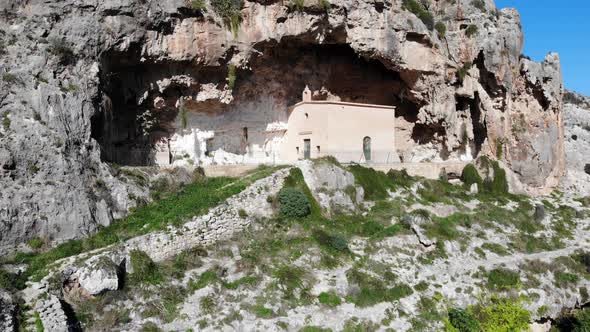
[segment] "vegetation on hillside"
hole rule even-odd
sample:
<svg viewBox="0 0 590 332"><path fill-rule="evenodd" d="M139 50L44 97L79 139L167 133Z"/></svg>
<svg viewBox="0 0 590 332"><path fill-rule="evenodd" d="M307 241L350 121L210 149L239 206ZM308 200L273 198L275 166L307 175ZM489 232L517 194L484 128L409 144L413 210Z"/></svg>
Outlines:
<svg viewBox="0 0 590 332"><path fill-rule="evenodd" d="M67 241L46 252L38 253L19 253L10 261L14 263L23 263L28 264L28 269L22 278L32 277L34 280L38 280L44 276L51 264L60 259L127 240L133 237L155 231L164 230L169 225L179 225L194 216L204 214L211 208L219 204L229 197L241 192L250 184L273 173L277 168L261 167L249 175L238 179L221 177L215 178L207 178L187 185L177 192L173 193L162 199L135 209L125 218L114 221L111 225L102 228L96 233L84 239Z"/></svg>

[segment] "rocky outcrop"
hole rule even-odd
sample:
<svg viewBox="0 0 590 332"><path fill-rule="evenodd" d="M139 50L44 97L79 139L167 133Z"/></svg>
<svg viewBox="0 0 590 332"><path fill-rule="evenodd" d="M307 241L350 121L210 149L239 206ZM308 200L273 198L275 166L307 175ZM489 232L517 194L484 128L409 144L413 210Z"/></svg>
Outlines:
<svg viewBox="0 0 590 332"><path fill-rule="evenodd" d="M562 83L558 56L552 53L540 64L521 58L523 37L518 13L512 9L497 9L492 1L459 3L422 1L433 20L422 14L422 20L403 5L406 1L333 0L323 7L315 1L306 0L301 8L282 1L245 1L239 10L240 26L232 25L207 1L205 9L194 9L188 0L165 0L147 3L136 0L96 2L89 0L76 1L14 0L0 4L0 115L2 119L0 143L0 222L0 247L4 252L37 235L55 242L83 236L123 215L133 204L133 190L112 175L106 161L127 165L149 165L161 161L214 162L214 151L270 162L276 161L274 152L280 143L281 131L274 130L287 118L287 106L294 104L307 84L318 98L392 105L397 107L399 154L407 161L469 160L480 155L501 157L529 193L542 193L555 186L564 169L561 93Z"/></svg>
<svg viewBox="0 0 590 332"><path fill-rule="evenodd" d="M17 330L16 313L16 305L11 294L4 290L0 290L0 330L10 332Z"/></svg>
<svg viewBox="0 0 590 332"><path fill-rule="evenodd" d="M354 175L332 161L321 159L316 161L303 161L297 164L302 172L305 181L315 198L324 211L329 215L333 213L339 214L355 214L364 203L364 191L362 187L357 186Z"/></svg>
<svg viewBox="0 0 590 332"><path fill-rule="evenodd" d="M565 145L567 172L562 181L561 186L564 191L572 194L578 197L590 195L590 174L588 174L586 165L590 165L590 98L571 91L566 91L564 97L565 104L564 105Z"/></svg>

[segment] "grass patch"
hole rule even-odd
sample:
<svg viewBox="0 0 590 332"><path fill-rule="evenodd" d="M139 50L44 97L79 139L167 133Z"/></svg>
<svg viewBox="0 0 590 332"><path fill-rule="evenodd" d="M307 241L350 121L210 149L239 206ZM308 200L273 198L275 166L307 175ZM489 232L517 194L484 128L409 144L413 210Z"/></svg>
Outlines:
<svg viewBox="0 0 590 332"><path fill-rule="evenodd" d="M275 314L273 310L264 306L265 305L258 304L253 306L252 305L251 311L256 317L266 319L272 318Z"/></svg>
<svg viewBox="0 0 590 332"><path fill-rule="evenodd" d="M44 253L20 253L8 261L12 263L24 263L30 265L24 275L37 281L47 274L49 266L57 260L79 254L83 252L104 247L113 244L122 242L133 237L152 232L166 229L169 224L180 225L191 217L204 214L211 208L218 205L229 197L239 193L252 183L275 172L277 168L261 167L249 175L238 179L222 177L210 178L189 184L177 192L163 199L138 208L131 212L126 218L115 221L110 225L101 229L95 234L85 239L67 241Z"/></svg>
<svg viewBox="0 0 590 332"><path fill-rule="evenodd" d="M416 15L426 26L431 31L434 27L434 17L432 13L424 6L423 2L419 2L415 0L403 0L402 4L402 8L406 9Z"/></svg>
<svg viewBox="0 0 590 332"><path fill-rule="evenodd" d="M154 285L158 285L162 282L164 278L159 266L144 252L139 250L132 250L130 253L130 261L133 271L130 275L129 280L133 283L141 284L145 283Z"/></svg>
<svg viewBox="0 0 590 332"><path fill-rule="evenodd" d="M364 190L366 199L371 200L381 200L388 197L388 190L396 189L389 177L385 173L358 165L352 165L347 168L354 176L357 184L361 186Z"/></svg>
<svg viewBox="0 0 590 332"><path fill-rule="evenodd" d="M470 25L469 25L465 31L465 33L467 37L471 37L477 34L478 33L478 29L477 25L472 24Z"/></svg>
<svg viewBox="0 0 590 332"><path fill-rule="evenodd" d="M518 271L514 271L502 268L497 268L492 270L487 273L487 285L489 289L502 291L503 290L507 290L517 288L520 286L520 275Z"/></svg>
<svg viewBox="0 0 590 332"><path fill-rule="evenodd" d="M335 307L339 306L342 302L341 298L334 292L323 292L319 294L318 299L320 303L329 307Z"/></svg>
<svg viewBox="0 0 590 332"><path fill-rule="evenodd" d="M353 268L346 272L346 274L349 284L358 286L359 291L347 296L347 301L351 302L360 307L367 307L375 305L379 303L394 301L411 295L414 292L410 286L403 284L396 285L392 287L388 287L385 282L379 279L361 271L355 268Z"/></svg>
<svg viewBox="0 0 590 332"><path fill-rule="evenodd" d="M481 247L484 249L494 253L501 256L508 256L510 253L505 247L497 243L484 243Z"/></svg>
<svg viewBox="0 0 590 332"><path fill-rule="evenodd" d="M204 272L195 280L191 279L189 282L189 289L194 292L195 291L203 288L220 280L219 279L217 272L213 270L209 270Z"/></svg>

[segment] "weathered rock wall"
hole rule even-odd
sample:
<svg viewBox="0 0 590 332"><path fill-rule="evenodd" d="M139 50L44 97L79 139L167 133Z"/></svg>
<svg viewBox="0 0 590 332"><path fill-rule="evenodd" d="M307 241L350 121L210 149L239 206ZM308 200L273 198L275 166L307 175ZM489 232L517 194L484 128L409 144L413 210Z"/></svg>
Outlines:
<svg viewBox="0 0 590 332"><path fill-rule="evenodd" d="M590 98L571 91L565 91L564 98L564 115L565 145L566 161L567 167L566 174L562 180L561 187L564 191L578 197L586 196L590 195L590 166L585 166L590 164Z"/></svg>
<svg viewBox="0 0 590 332"><path fill-rule="evenodd" d="M154 164L159 156L173 160L187 157L195 162L205 160L207 151L225 146L236 156L253 150L263 156L279 143L274 135L265 135L269 124L279 125L286 118L286 107L298 100L305 85L310 85L317 98L333 98L349 101L381 103L396 106L399 121L403 119L407 142L399 153L410 161L458 160L483 154L500 157L514 171L530 193L543 193L556 184L564 169L560 58L552 53L540 64L521 58L523 37L518 13L512 9L497 10L492 0L485 1L485 7L442 1L427 1L429 13L446 28L444 34L402 7L402 1L332 0L328 8L321 8L316 1L308 0L300 11L282 1L245 1L241 10L241 24L235 35L209 3L206 10L191 9L188 0L139 1L82 1L13 0L0 4L0 72L0 112L3 124L0 128L0 186L0 248L3 252L35 236L57 241L82 236L122 215L132 204L127 186L111 175L105 160L131 165ZM243 127L247 126L251 133L245 145Z"/></svg>

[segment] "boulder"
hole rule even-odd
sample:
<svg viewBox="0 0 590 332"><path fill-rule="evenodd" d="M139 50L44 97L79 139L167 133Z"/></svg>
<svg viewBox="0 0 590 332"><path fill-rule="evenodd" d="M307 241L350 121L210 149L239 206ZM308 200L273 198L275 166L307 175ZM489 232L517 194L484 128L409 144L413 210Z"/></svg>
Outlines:
<svg viewBox="0 0 590 332"><path fill-rule="evenodd" d="M118 267L108 256L95 256L85 263L75 274L75 275L81 287L91 295L97 295L106 291L113 291L119 289Z"/></svg>

